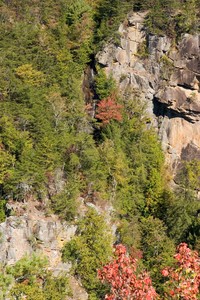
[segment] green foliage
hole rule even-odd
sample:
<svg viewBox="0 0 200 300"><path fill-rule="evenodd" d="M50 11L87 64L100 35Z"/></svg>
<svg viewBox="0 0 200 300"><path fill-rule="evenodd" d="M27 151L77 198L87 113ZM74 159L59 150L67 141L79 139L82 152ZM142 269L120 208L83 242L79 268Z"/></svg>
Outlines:
<svg viewBox="0 0 200 300"><path fill-rule="evenodd" d="M71 294L71 292L69 286L68 279L66 278L66 274L62 274L56 277L53 277L51 274L47 276L44 287L44 296L45 300L54 300L58 299L60 300L64 300L66 299L66 295L70 296Z"/></svg>
<svg viewBox="0 0 200 300"><path fill-rule="evenodd" d="M13 281L13 279L11 275L6 273L5 269L1 264L0 269L0 299L2 300L6 299L5 298L8 293L9 288Z"/></svg>
<svg viewBox="0 0 200 300"><path fill-rule="evenodd" d="M80 23L80 19L86 14L90 12L91 12L91 6L84 0L78 0L74 1L69 1L69 3L67 7L66 14L66 22L70 27L72 24L79 23Z"/></svg>
<svg viewBox="0 0 200 300"><path fill-rule="evenodd" d="M144 257L144 263L150 272L153 280L157 286L158 289L160 289L162 280L161 271L166 265L170 266L174 262L173 258L175 251L175 246L172 240L168 237L166 233L167 229L162 221L156 218L150 217L141 219L141 249L143 253Z"/></svg>
<svg viewBox="0 0 200 300"><path fill-rule="evenodd" d="M163 1L165 0L154 0L150 1L145 1L140 5L140 9L150 9L146 19L146 25L150 33L157 34L162 34L160 35L166 34L172 37L177 38L183 33L194 32L198 30L198 1L194 0L187 0L183 2L181 0L177 1L171 0Z"/></svg>
<svg viewBox="0 0 200 300"><path fill-rule="evenodd" d="M142 59L148 58L149 55L148 50L147 44L146 40L142 42L138 45L137 56Z"/></svg>
<svg viewBox="0 0 200 300"><path fill-rule="evenodd" d="M92 19L93 11L86 1L55 1L32 2L28 1L22 2L20 8L16 2L2 4L3 8L1 12L2 16L1 38L0 42L2 59L0 63L1 68L0 85L2 100L0 104L0 143L1 159L0 176L1 192L4 197L10 196L15 199L28 198L31 194L42 200L48 193L49 186L55 183L56 170L64 168L63 179L67 178L66 187L72 186L73 179L77 182L75 192L68 192L73 196L69 196L71 202L80 192L82 185L79 178L84 168L75 167L72 157L68 157L68 149L73 146L78 150L74 154L81 161L81 148L86 139L91 139L89 134L81 134L88 130L87 117L84 110L84 105L81 87L82 82L81 75L91 52L90 46L92 37L93 20ZM14 23L9 21L9 14L14 18ZM59 204L60 208L55 209L58 213L64 205ZM84 35L81 29L85 28ZM71 179L67 177L70 172ZM85 147L89 147L87 141Z"/></svg>
<svg viewBox="0 0 200 300"><path fill-rule="evenodd" d="M168 81L174 70L174 66L172 61L165 55L163 55L160 60L161 68L161 74L162 78Z"/></svg>
<svg viewBox="0 0 200 300"><path fill-rule="evenodd" d="M40 288L39 284L36 283L31 285L20 284L16 284L12 289L10 292L11 299L23 299L24 296L31 300L37 300L35 299L41 300L45 300L42 290Z"/></svg>
<svg viewBox="0 0 200 300"><path fill-rule="evenodd" d="M27 283L16 283L10 292L11 299L23 299L24 295L27 299L32 300L55 300L57 299L62 300L66 299L66 295L70 293L66 289L68 284L66 278L63 276L59 276L61 277L54 278L50 275L45 276L45 283L43 287L41 287L41 284L36 282L29 284L31 283L25 284Z"/></svg>
<svg viewBox="0 0 200 300"><path fill-rule="evenodd" d="M196 31L198 31L199 22L198 15L198 1L194 0L186 0L182 6L182 10L180 14L178 14L175 16L176 28L177 35L183 33L196 33Z"/></svg>
<svg viewBox="0 0 200 300"><path fill-rule="evenodd" d="M198 160L193 160L189 162L183 162L177 175L177 181L184 191L185 197L186 199L190 194L192 197L192 193L195 193L196 189L197 191L199 186L200 180L200 161ZM195 195L196 194L193 194L193 198Z"/></svg>
<svg viewBox="0 0 200 300"><path fill-rule="evenodd" d="M199 232L195 230L198 220L198 213L197 213L200 208L198 199L192 198L186 198L179 192L177 196L171 198L168 204L166 215L166 222L169 231L169 235L178 243L179 241L183 242L184 241L189 243L193 246L195 245L194 240L199 238Z"/></svg>
<svg viewBox="0 0 200 300"><path fill-rule="evenodd" d="M151 270L157 285L160 287L159 266L170 258L166 252L173 253L173 242L167 237L166 232L175 243L186 240L194 247L200 247L199 221L197 217L199 206L194 195L199 185L199 162L191 162L183 167L179 179L180 189L175 196L168 192L165 184L164 157L155 132L151 127L143 104L137 99L131 99L129 91L123 99L117 93L117 87L111 75L108 79L102 68L98 67L95 79L95 92L99 100L115 95L116 99L122 109L123 118L118 122L114 118L102 127L86 114L82 84L82 76L86 66L102 43L112 39L116 44L120 38L116 31L118 26L132 7L136 10L148 10L146 25L150 33L165 34L175 37L180 34L198 29L199 1L150 0L94 0L47 0L43 1L20 0L1 1L0 20L0 158L0 222L5 220L5 199L21 200L35 198L41 201L49 199L49 209L58 214L64 219L71 221L75 219L79 211L77 199L81 196L97 204L108 203L115 207L119 237L128 247L143 248L146 266ZM90 210L78 224L78 235L63 248L63 259L72 261L75 274L79 276L91 299L96 299L105 293L96 277L96 269L111 256L111 239L102 216ZM24 293L28 299L64 299L65 281L63 277L57 279L47 272L46 262L37 258L26 258L7 270L0 279L3 298L10 281L13 280L10 298L21 298ZM161 62L163 66L163 77L168 79L173 65L163 56ZM146 45L142 44L139 55L146 58ZM46 279L42 285L40 276Z"/></svg>
<svg viewBox="0 0 200 300"><path fill-rule="evenodd" d="M103 69L99 68L97 76L95 78L95 88L96 92L98 95L100 99L104 99L108 97L113 93L116 88L114 79L113 79L111 75L108 79Z"/></svg>
<svg viewBox="0 0 200 300"><path fill-rule="evenodd" d="M89 299L98 299L104 292L102 285L98 279L96 273L101 264L106 262L111 255L112 251L112 246L111 248L112 240L111 235L104 220L104 218L92 209L89 209L84 218L78 222L78 235L65 245L63 249L62 256L64 261L70 260L73 264L73 269L75 274L80 278L83 285L89 293Z"/></svg>
<svg viewBox="0 0 200 300"><path fill-rule="evenodd" d="M92 39L92 33L94 24L93 20L93 16L94 12L89 4L87 0L77 0L73 1L69 0L66 6L66 10L65 15L67 27L67 32L69 40L71 52L73 56L74 60L80 64L86 64L89 60L89 54L91 53Z"/></svg>
<svg viewBox="0 0 200 300"><path fill-rule="evenodd" d="M141 247L141 230L139 221L137 217L131 219L131 221L125 220L127 219L122 219L120 225L118 229L118 233L120 237L120 241L128 247L129 251L131 251L131 249L140 249Z"/></svg>
<svg viewBox="0 0 200 300"><path fill-rule="evenodd" d="M5 221L6 215L6 200L4 200L0 199L0 223Z"/></svg>
<svg viewBox="0 0 200 300"><path fill-rule="evenodd" d="M42 257L42 258L36 255L33 255L33 256L29 258L28 256L25 257L20 260L16 263L14 267L8 266L7 269L7 273L12 275L17 281L21 281L28 280L31 282L33 282L36 278L39 272L40 273L42 277L43 273L44 271L45 273L45 268L47 267L48 263L47 259L44 257Z"/></svg>
<svg viewBox="0 0 200 300"><path fill-rule="evenodd" d="M34 254L35 255L24 257L20 260L13 266L8 266L1 269L0 282L1 290L0 299L5 299L5 297L9 297L9 299L24 299L24 297L31 300L55 300L57 299L62 300L66 299L66 295L70 295L70 291L68 281L66 274L62 274L55 277L53 276L52 272L48 270L49 265L47 259L43 257L40 257Z"/></svg>
<svg viewBox="0 0 200 300"><path fill-rule="evenodd" d="M77 214L78 205L77 200L77 199L79 195L79 183L77 179L75 178L70 178L70 180L66 184L63 192L59 193L52 197L51 201L51 205L54 212L58 214L63 218L69 221L74 219Z"/></svg>
<svg viewBox="0 0 200 300"><path fill-rule="evenodd" d="M154 134L152 129L148 130L146 129L145 118L142 120L142 112L135 107L132 117L130 117L126 114L122 125L112 124L104 129L104 134L114 141L110 142L113 146L115 153L115 159L114 168L118 167L117 160L120 160L119 178L115 175L117 190L117 194L116 198L119 206L125 216L133 216L136 212L136 210L143 214L157 213L158 204L161 200L164 186L162 172L164 161L163 155L155 134ZM127 113L131 115L131 109L127 106ZM134 101L132 103L134 106Z"/></svg>
<svg viewBox="0 0 200 300"><path fill-rule="evenodd" d="M115 43L119 43L119 37L117 34L117 30L120 23L122 21L125 19L126 15L132 8L132 1L128 0L100 0L97 9L95 16L96 28L94 38L95 45L96 43L99 48L99 44L101 46L103 42L107 41L112 39Z"/></svg>
<svg viewBox="0 0 200 300"><path fill-rule="evenodd" d="M182 164L177 175L176 180L179 185L177 189L175 194L170 196L166 201L166 214L165 221L168 227L169 236L174 239L177 244L180 242L187 242L190 246L195 247L197 246L200 237L200 233L198 227L199 220L198 213L200 205L197 195L198 186L199 186L200 171L199 166L200 166L199 161L194 160L194 161L182 163Z"/></svg>

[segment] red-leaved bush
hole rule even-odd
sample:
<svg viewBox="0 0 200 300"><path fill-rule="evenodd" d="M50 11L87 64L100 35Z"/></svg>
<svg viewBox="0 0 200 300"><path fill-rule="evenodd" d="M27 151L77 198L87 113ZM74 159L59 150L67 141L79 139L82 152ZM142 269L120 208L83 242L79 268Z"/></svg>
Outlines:
<svg viewBox="0 0 200 300"><path fill-rule="evenodd" d="M147 272L138 270L138 259L132 257L127 254L125 246L120 244L115 247L115 254L116 258L106 265L100 270L98 271L98 275L101 281L108 284L110 287L110 294L106 295L105 299L110 300L152 300L156 299L171 300L196 300L200 299L200 258L197 252L189 249L186 243L182 243L178 246L176 256L175 254L176 263L174 267L167 267L162 270L163 276L168 278L164 285L165 285L165 295L158 295L152 285L152 282Z"/></svg>
<svg viewBox="0 0 200 300"><path fill-rule="evenodd" d="M168 267L162 270L162 274L169 279L165 284L167 290L165 295L165 299L174 299L191 300L195 300L200 299L200 294L199 290L200 286L200 258L197 252L189 249L186 243L181 243L177 249L177 253L175 256L176 262L176 267L172 268Z"/></svg>
<svg viewBox="0 0 200 300"><path fill-rule="evenodd" d="M125 246L120 244L115 247L115 251L116 259L115 259L98 271L98 275L101 281L109 284L111 289L110 295L106 295L105 299L110 300L145 300L152 300L157 298L157 295L152 285L152 282L147 272L139 272L138 267L138 259L132 257L127 254Z"/></svg>
<svg viewBox="0 0 200 300"><path fill-rule="evenodd" d="M95 116L97 119L101 120L104 125L107 124L109 124L111 120L122 121L122 115L121 113L122 105L117 104L114 96L109 96L108 98L104 99L101 100L97 105L97 112Z"/></svg>

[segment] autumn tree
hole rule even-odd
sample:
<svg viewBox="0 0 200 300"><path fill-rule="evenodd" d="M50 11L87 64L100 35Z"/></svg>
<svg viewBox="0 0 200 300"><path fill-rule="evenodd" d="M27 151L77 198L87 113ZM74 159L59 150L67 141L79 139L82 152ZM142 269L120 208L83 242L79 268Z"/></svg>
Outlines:
<svg viewBox="0 0 200 300"><path fill-rule="evenodd" d="M112 261L106 265L100 270L98 271L98 275L101 281L108 284L110 288L111 293L106 295L105 299L110 300L118 300L122 299L127 300L129 299L134 300L150 300L157 299L157 295L155 290L152 285L152 282L147 272L139 270L138 263L138 259L132 257L128 255L125 247L121 244L115 247L115 252L116 258Z"/></svg>
<svg viewBox="0 0 200 300"><path fill-rule="evenodd" d="M116 103L116 100L114 96L110 96L106 98L101 100L97 105L98 106L97 110L97 114L94 116L98 119L102 121L103 125L109 124L111 120L122 121L122 112L121 114L122 105Z"/></svg>
<svg viewBox="0 0 200 300"><path fill-rule="evenodd" d="M152 285L152 282L147 272L139 270L139 261L138 256L132 257L127 254L125 246L121 244L115 247L115 252L116 258L98 271L98 275L101 281L108 284L110 288L110 294L106 295L105 299L110 300L135 300L133 299L142 300L146 299L149 300L158 299L171 300L175 299L176 300L180 299L185 300L195 300L199 299L200 293L199 294L200 280L200 258L197 252L189 249L186 243L182 243L177 247L177 252L174 256L176 261L173 267L167 267L162 270L162 275L167 278L166 282L164 284L164 288L165 290L164 295L158 295Z"/></svg>
<svg viewBox="0 0 200 300"><path fill-rule="evenodd" d="M162 270L163 276L169 278L165 284L166 290L165 299L174 299L191 300L195 300L199 299L200 293L199 294L200 280L200 258L197 252L189 249L186 243L181 243L177 249L177 253L175 256L176 262L176 266L172 268L168 267Z"/></svg>

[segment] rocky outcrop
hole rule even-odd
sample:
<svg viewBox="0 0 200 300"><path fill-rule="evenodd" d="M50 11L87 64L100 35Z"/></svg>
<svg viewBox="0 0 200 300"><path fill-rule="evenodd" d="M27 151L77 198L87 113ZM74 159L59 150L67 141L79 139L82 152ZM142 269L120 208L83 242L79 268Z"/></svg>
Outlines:
<svg viewBox="0 0 200 300"><path fill-rule="evenodd" d="M65 242L69 241L76 231L76 226L61 222L56 215L47 216L41 210L37 210L32 201L26 204L22 203L17 204L21 207L16 207L16 203L10 204L14 215L7 218L5 222L0 224L0 262L4 264L13 264L23 257L25 255L33 253L44 254L49 260L50 266L53 270L55 274L61 271L67 271L71 268L70 264L64 264L61 260L61 250ZM25 205L26 207L22 215L16 215L19 213L19 209L24 210Z"/></svg>
<svg viewBox="0 0 200 300"><path fill-rule="evenodd" d="M56 276L65 272L68 277L71 293L66 299L69 300L88 300L88 295L86 291L83 287L80 280L70 274L72 264L69 262L63 264L61 257L61 251L65 243L71 240L77 232L77 226L65 221L61 221L57 215L47 213L48 209L46 204L31 198L26 201L20 202L10 200L7 204L7 213L9 212L10 216L6 218L6 221L0 224L0 264L4 265L14 265L15 263L26 255L30 255L33 253L47 257L49 262L49 268L53 273ZM98 214L102 214L105 216L105 220L109 225L112 232L115 236L118 225L112 221L114 209L111 204L108 204L103 202L98 206L90 202L86 202L86 199L80 197L76 200L79 202L79 208L78 213L79 217L83 217L90 208L94 209Z"/></svg>
<svg viewBox="0 0 200 300"><path fill-rule="evenodd" d="M200 153L200 34L193 35L185 34L176 46L171 39L165 36L158 36L147 34L144 25L144 19L147 13L133 13L128 16L127 21L120 25L119 29L120 37L120 46L116 46L111 43L104 48L96 57L97 62L102 66L107 74L111 74L117 82L122 93L125 93L127 88L132 88L136 96L147 102L147 111L151 116L158 129L159 135L164 149L166 153L166 159L175 174L176 168L179 164L180 160L190 160L199 157ZM194 153L190 150L187 155L183 155L188 148L195 149Z"/></svg>
<svg viewBox="0 0 200 300"><path fill-rule="evenodd" d="M61 222L56 215L51 214L49 217L43 211L39 210L34 206L38 203L30 201L26 203L11 203L10 206L14 215L7 218L5 222L0 224L0 263L3 265L12 265L26 255L30 255L33 253L47 257L49 262L49 269L51 269L55 277L56 276L64 272L68 273L71 295L66 298L68 300L88 300L88 295L78 280L72 276L70 276L71 263L63 263L61 259L61 250L64 244L74 236L77 228L75 225L70 225L65 222Z"/></svg>
<svg viewBox="0 0 200 300"><path fill-rule="evenodd" d="M200 120L200 56L200 35L193 36L189 35L185 35L184 37L178 45L176 50L169 51L168 57L171 61L172 73L165 89L158 92L157 97L158 101L165 103L168 107L172 109L176 112L190 121L195 122Z"/></svg>

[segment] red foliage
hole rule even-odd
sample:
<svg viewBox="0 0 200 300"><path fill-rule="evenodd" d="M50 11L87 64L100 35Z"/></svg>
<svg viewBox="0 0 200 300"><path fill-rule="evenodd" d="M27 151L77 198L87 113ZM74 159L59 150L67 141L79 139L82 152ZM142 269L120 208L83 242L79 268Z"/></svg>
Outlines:
<svg viewBox="0 0 200 300"><path fill-rule="evenodd" d="M101 120L103 124L109 124L111 120L123 121L122 120L122 116L121 111L122 105L117 104L115 99L114 96L110 96L109 98L103 99L97 104L98 108L97 109L97 114L94 116L98 119Z"/></svg>
<svg viewBox="0 0 200 300"><path fill-rule="evenodd" d="M177 249L177 253L175 256L177 263L177 268L170 268L168 267L162 270L163 276L170 278L166 283L167 290L165 299L174 299L191 300L195 300L199 299L200 293L199 294L200 282L200 258L197 252L193 251L188 248L187 244L181 243Z"/></svg>
<svg viewBox="0 0 200 300"><path fill-rule="evenodd" d="M152 285L152 282L147 272L139 272L138 267L138 259L127 255L126 249L122 244L115 247L116 260L115 259L98 271L98 275L101 281L109 284L112 292L104 298L107 300L147 300L162 299L156 293ZM200 258L197 252L189 249L186 243L181 243L177 249L177 254L175 255L176 263L176 267L167 267L161 271L163 276L169 278L165 284L166 292L163 299L195 300L200 299Z"/></svg>
<svg viewBox="0 0 200 300"><path fill-rule="evenodd" d="M111 262L98 271L98 275L101 281L109 284L111 288L111 295L106 295L105 299L110 300L152 300L157 298L157 295L152 285L152 282L149 276L146 272L139 273L137 264L138 260L129 256L126 251L126 248L122 245L117 245L115 248L115 252L116 258Z"/></svg>

